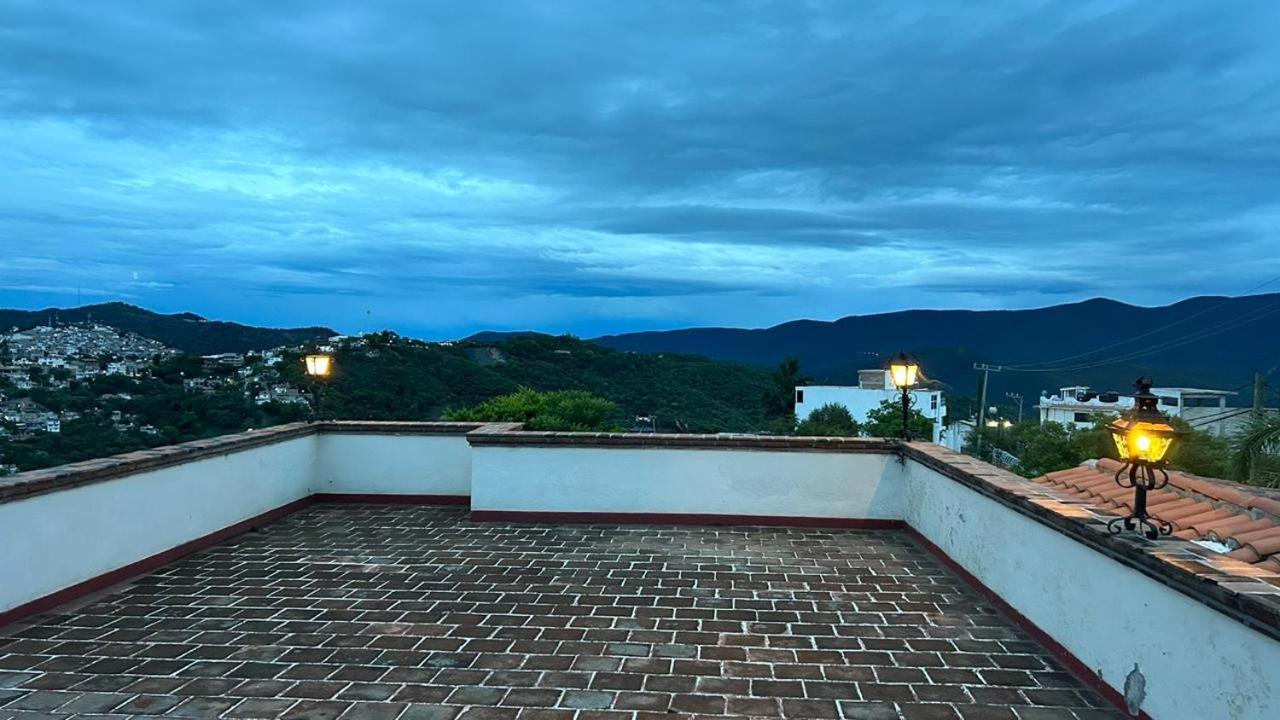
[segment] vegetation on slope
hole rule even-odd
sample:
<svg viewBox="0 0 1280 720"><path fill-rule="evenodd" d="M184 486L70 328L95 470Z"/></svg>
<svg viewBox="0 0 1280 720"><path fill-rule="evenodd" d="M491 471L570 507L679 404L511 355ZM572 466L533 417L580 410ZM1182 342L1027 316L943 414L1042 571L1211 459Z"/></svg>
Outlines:
<svg viewBox="0 0 1280 720"><path fill-rule="evenodd" d="M431 420L525 388L540 391L582 391L615 404L610 423L628 428L637 415L653 417L659 431L719 432L757 432L768 427L763 399L770 384L766 371L694 356L637 354L610 350L572 337L520 336L492 345L465 343L450 345L425 343L385 333L368 337L365 345L338 348L333 378L324 392L327 415L343 418ZM303 382L300 362L285 363L297 382Z"/></svg>

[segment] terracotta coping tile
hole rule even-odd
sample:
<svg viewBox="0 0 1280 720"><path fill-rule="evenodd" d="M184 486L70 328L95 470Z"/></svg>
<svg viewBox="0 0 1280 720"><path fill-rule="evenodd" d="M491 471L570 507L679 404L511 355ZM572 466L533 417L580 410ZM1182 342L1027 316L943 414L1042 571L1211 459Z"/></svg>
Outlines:
<svg viewBox="0 0 1280 720"><path fill-rule="evenodd" d="M1252 543L1257 540L1261 540L1271 537L1280 537L1280 526L1271 523L1271 526L1244 532L1238 532L1233 535L1231 540L1237 542L1242 545Z"/></svg>
<svg viewBox="0 0 1280 720"><path fill-rule="evenodd" d="M1272 527L1273 523L1267 520L1254 520L1246 516L1225 521L1221 524L1211 527L1206 536L1224 541L1235 535Z"/></svg>
<svg viewBox="0 0 1280 720"><path fill-rule="evenodd" d="M1259 563L1254 567L1273 571L1280 574L1280 558L1275 557L1271 557Z"/></svg>
<svg viewBox="0 0 1280 720"><path fill-rule="evenodd" d="M1104 470L1114 473L1120 470L1123 466L1123 464L1117 460L1106 458L1102 458L1097 461L1097 467Z"/></svg>
<svg viewBox="0 0 1280 720"><path fill-rule="evenodd" d="M1179 521L1214 511L1213 506L1206 502L1195 501L1190 499L1189 504L1176 507L1162 508L1159 514L1161 518L1170 521Z"/></svg>
<svg viewBox="0 0 1280 720"><path fill-rule="evenodd" d="M1169 490L1158 490L1148 493L1148 507L1153 509L1159 506L1172 506L1178 503L1195 503L1194 499L1187 498ZM1177 505L1178 508L1184 505Z"/></svg>
<svg viewBox="0 0 1280 720"><path fill-rule="evenodd" d="M1267 537L1252 539L1242 545L1242 548L1250 548L1260 556L1265 557L1280 553L1280 530Z"/></svg>
<svg viewBox="0 0 1280 720"><path fill-rule="evenodd" d="M1251 547L1245 546L1232 551L1225 555L1229 558L1250 563L1256 563L1264 557Z"/></svg>
<svg viewBox="0 0 1280 720"><path fill-rule="evenodd" d="M1196 540L1201 538L1203 534L1194 529L1187 529L1174 532L1172 536L1186 540Z"/></svg>
<svg viewBox="0 0 1280 720"><path fill-rule="evenodd" d="M1249 502L1249 507L1255 509L1265 512L1274 516L1280 517L1280 500L1264 497L1255 497Z"/></svg>
<svg viewBox="0 0 1280 720"><path fill-rule="evenodd" d="M1097 474L1092 468L1084 467L1074 467L1074 468L1047 473L1045 477L1055 481L1068 481L1077 478L1081 478L1093 476Z"/></svg>
<svg viewBox="0 0 1280 720"><path fill-rule="evenodd" d="M1132 496L1134 490L1130 488L1124 488L1117 485L1097 491L1094 494L1105 499L1110 499L1120 497L1125 497Z"/></svg>
<svg viewBox="0 0 1280 720"><path fill-rule="evenodd" d="M1204 526L1207 527L1213 523L1220 520L1239 515L1237 513L1225 508L1215 508L1195 515L1181 519L1182 524L1188 527Z"/></svg>

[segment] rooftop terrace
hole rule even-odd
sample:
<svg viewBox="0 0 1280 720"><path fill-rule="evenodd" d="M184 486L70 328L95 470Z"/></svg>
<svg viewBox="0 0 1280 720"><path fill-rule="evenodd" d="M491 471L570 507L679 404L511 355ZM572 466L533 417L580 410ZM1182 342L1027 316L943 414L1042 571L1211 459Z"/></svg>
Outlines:
<svg viewBox="0 0 1280 720"><path fill-rule="evenodd" d="M371 505L321 505L304 510L143 577L79 606L0 633L4 712L155 714L187 717L382 718L516 718L521 708L543 708L523 718L630 717L632 712L819 718L1120 718L1031 639L903 532L792 528L471 523L464 509Z"/></svg>
<svg viewBox="0 0 1280 720"><path fill-rule="evenodd" d="M830 718L1200 718L1273 718L1280 709L1280 575L1176 538L1153 541L1105 534L1105 510L1047 484L1028 481L933 445L850 439L532 433L510 426L407 423L334 423L288 426L20 475L0 485L0 718L168 716L211 718L629 718L715 716Z"/></svg>

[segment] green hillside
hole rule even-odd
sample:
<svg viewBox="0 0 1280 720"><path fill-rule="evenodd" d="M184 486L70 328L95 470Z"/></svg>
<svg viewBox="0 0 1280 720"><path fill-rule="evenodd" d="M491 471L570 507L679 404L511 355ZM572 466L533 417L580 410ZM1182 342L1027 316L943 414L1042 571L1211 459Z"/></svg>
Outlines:
<svg viewBox="0 0 1280 720"><path fill-rule="evenodd" d="M770 385L768 372L741 364L675 354L641 354L616 351L574 338L534 335L513 337L496 343L427 344L386 334L371 337L366 345L349 345L338 348L335 374L326 390L325 411L338 417L369 419L438 419L447 409L465 407L525 386L538 390L585 390L618 405L618 425L629 426L637 414L655 416L660 430L755 432L767 427L763 398ZM300 373L300 363L289 363L289 372Z"/></svg>

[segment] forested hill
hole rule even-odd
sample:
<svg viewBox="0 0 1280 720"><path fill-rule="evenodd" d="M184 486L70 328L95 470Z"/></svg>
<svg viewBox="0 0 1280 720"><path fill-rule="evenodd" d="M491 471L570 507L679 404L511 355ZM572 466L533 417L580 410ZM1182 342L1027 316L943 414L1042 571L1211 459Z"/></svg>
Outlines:
<svg viewBox="0 0 1280 720"><path fill-rule="evenodd" d="M336 332L326 327L313 327L280 329L249 326L231 322L207 320L192 313L162 314L124 303L113 302L72 308L50 308L34 311L0 309L0 331L6 332L11 328L25 329L54 322L67 323L92 321L153 339L184 352L204 354L251 351L304 343L334 336Z"/></svg>
<svg viewBox="0 0 1280 720"><path fill-rule="evenodd" d="M525 386L537 390L584 390L618 404L617 424L628 428L637 415L655 416L659 429L699 432L733 431L750 432L768 428L764 398L771 385L769 371L736 363L672 354L641 354L616 351L568 336L520 335L494 343L464 342L451 345L411 341L388 333L365 337L362 344L343 344L337 353L335 374L326 391L325 401L328 411L340 417L372 419L437 419L448 409L466 407Z"/></svg>
<svg viewBox="0 0 1280 720"><path fill-rule="evenodd" d="M1251 383L1254 372L1266 372L1280 362L1280 293L1229 298L1200 296L1162 307L1139 307L1103 298L1037 309L1008 311L920 310L846 317L832 322L801 320L761 329L703 328L622 334L597 338L592 342L623 351L692 353L768 367L789 356L799 356L804 373L820 381L853 382L859 367L873 367L888 355L904 349L919 355L927 373L964 395L975 392L974 362L1013 365L1037 363L1034 367L993 377L993 391L1020 391L1030 399L1040 391L1075 384L1126 390L1138 374L1152 374L1160 385L1184 385L1231 389ZM1248 404L1247 392L1234 402Z"/></svg>

